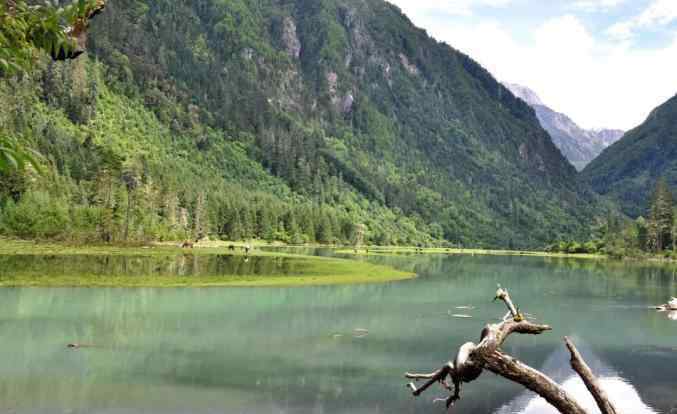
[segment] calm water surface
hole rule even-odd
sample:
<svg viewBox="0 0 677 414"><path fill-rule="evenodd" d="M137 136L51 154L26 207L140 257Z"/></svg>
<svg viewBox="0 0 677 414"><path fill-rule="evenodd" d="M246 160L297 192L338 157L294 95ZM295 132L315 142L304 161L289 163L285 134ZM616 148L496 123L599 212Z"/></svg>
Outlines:
<svg viewBox="0 0 677 414"><path fill-rule="evenodd" d="M436 390L416 400L405 389L404 371L432 371L451 358L460 344L477 338L485 323L506 313L501 304L490 302L498 282L510 289L521 308L556 329L539 337L512 337L504 350L549 374L573 391L585 395L572 377L561 337L571 335L627 414L677 413L677 323L667 314L645 309L677 294L677 277L672 270L656 267L516 257L412 257L370 258L419 273L419 279L389 284L298 288L124 289L0 289L0 413L318 413L444 413L442 406L431 406L431 398L443 395ZM477 382L465 386L462 399L453 412L480 414L542 414L551 412L524 390L487 372ZM73 341L88 346L78 349L65 348ZM453 314L467 314L473 318L454 318Z"/></svg>

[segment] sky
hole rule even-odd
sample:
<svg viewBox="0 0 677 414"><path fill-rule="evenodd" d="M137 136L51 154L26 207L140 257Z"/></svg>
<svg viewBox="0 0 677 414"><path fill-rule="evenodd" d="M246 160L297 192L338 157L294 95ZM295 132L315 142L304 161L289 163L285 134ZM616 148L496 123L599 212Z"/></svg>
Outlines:
<svg viewBox="0 0 677 414"><path fill-rule="evenodd" d="M399 7L416 25L425 29L432 36L469 55L490 71L499 81L521 84L534 90L548 106L569 116L584 128L615 128L629 130L641 124L653 109L677 94L677 0L387 0Z"/></svg>

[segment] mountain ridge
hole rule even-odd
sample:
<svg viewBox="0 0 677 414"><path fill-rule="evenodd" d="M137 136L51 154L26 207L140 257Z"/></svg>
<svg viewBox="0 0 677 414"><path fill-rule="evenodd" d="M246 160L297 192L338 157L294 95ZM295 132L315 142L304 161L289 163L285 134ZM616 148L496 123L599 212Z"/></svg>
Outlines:
<svg viewBox="0 0 677 414"><path fill-rule="evenodd" d="M590 189L576 185L576 173L541 127L533 109L518 99L470 57L428 36L395 7L381 0L244 0L188 2L121 0L111 3L90 29L90 55L83 63L64 66L49 65L36 75L46 94L36 95L33 109L41 119L61 113L57 140L42 130L31 131L38 145L55 159L56 174L73 195L69 201L85 211L101 208L98 194L91 193L104 178L82 173L74 157L96 152L91 169L104 166L102 156L116 168L112 180L120 201L110 214L125 210L123 200L134 199L138 188L172 198L158 201L130 222L135 234L144 234L150 221L161 227L182 229L223 238L238 236L290 239L302 234L309 241L348 243L357 224L366 223L366 242L382 244L449 242L468 246L536 248L563 237L585 234L587 225L600 210L600 201ZM131 143L123 131L139 129L132 124L105 124L106 114L126 112L119 101L153 114L152 128L161 133L128 134L140 142ZM116 216L113 237L127 234L123 217ZM276 189L263 203L257 179ZM223 189L233 184L239 184L237 203ZM142 144L148 148L143 159L129 149ZM243 180L251 170L256 178ZM86 237L98 237L89 228ZM211 188L208 197L200 188Z"/></svg>
<svg viewBox="0 0 677 414"><path fill-rule="evenodd" d="M546 105L534 91L522 85L507 83L506 86L517 96L533 107L541 124L551 136L555 144L572 164L580 171L590 162L594 159L607 147L620 139L625 131L614 129L585 129L579 126L568 116L552 109Z"/></svg>
<svg viewBox="0 0 677 414"><path fill-rule="evenodd" d="M643 124L628 132L621 140L608 148L582 172L582 180L592 186L597 192L618 202L623 212L632 217L646 215L651 195L659 178L664 178L673 192L677 191L677 121L677 94L652 111Z"/></svg>

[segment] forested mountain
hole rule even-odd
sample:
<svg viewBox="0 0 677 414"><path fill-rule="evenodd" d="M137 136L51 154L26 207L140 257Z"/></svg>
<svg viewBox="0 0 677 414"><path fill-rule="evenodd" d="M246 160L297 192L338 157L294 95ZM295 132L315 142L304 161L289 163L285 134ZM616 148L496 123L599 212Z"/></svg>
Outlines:
<svg viewBox="0 0 677 414"><path fill-rule="evenodd" d="M551 136L555 144L562 152L565 157L580 171L595 158L606 148L620 139L625 131L609 129L586 130L577 125L571 118L564 114L555 111L543 103L536 93L524 86L513 84L505 85L517 96L529 104L535 111L541 125Z"/></svg>
<svg viewBox="0 0 677 414"><path fill-rule="evenodd" d="M664 178L673 193L677 188L677 95L653 111L642 125L629 132L618 142L607 149L583 171L582 176L585 181L593 186L596 191L618 201L623 211L632 217L646 216L651 194L659 178Z"/></svg>
<svg viewBox="0 0 677 414"><path fill-rule="evenodd" d="M548 241L585 232L590 218L601 208L594 193L576 185L576 173L539 124L533 110L506 89L472 59L414 27L399 9L381 0L228 0L171 1L113 0L90 27L88 55L70 63L44 63L29 76L0 80L2 130L23 137L49 158L55 169L45 177L29 173L2 177L3 231L27 237L74 237L108 241L206 235L232 239L256 237L294 241L349 242L359 224L365 224L368 243L427 243L442 239L471 246L541 247Z"/></svg>

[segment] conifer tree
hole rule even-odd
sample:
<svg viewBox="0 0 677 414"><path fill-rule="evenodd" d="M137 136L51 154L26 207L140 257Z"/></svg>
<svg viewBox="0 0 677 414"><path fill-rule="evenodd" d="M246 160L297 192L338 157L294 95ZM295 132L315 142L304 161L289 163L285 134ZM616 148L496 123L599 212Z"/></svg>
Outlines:
<svg viewBox="0 0 677 414"><path fill-rule="evenodd" d="M645 218L640 216L635 222L637 230L637 247L641 250L645 250L647 247L647 241L648 235L647 222Z"/></svg>
<svg viewBox="0 0 677 414"><path fill-rule="evenodd" d="M664 178L658 180L652 199L650 210L650 217L648 227L648 240L649 248L656 252L661 252L670 246L672 242L673 220L674 222L672 195Z"/></svg>

